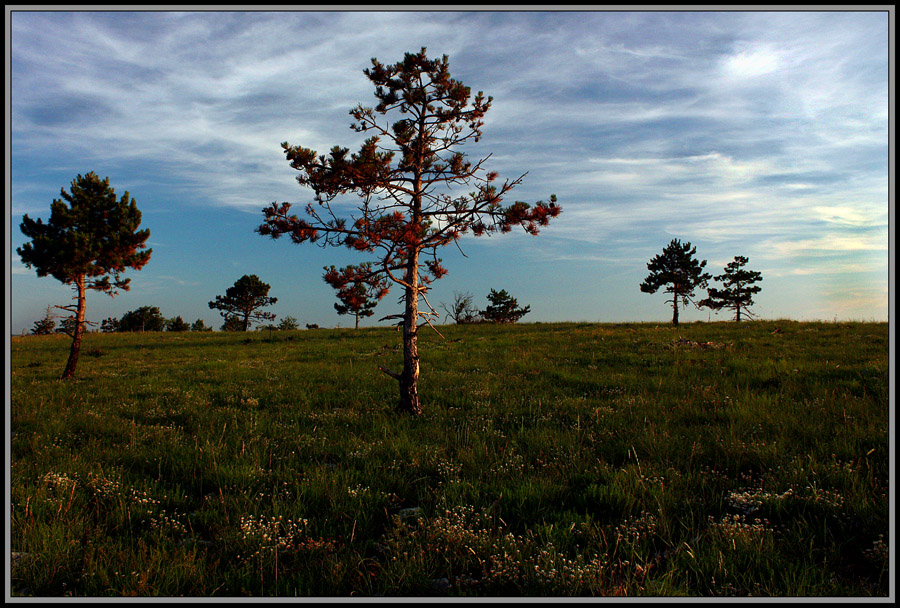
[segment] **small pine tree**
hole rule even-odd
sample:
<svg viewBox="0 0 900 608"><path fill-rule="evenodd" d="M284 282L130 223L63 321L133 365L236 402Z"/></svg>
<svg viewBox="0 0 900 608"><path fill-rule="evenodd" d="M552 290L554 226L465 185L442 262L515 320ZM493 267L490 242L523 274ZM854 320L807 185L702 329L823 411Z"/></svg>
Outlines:
<svg viewBox="0 0 900 608"><path fill-rule="evenodd" d="M118 332L159 332L164 330L166 325L166 319L162 316L158 307L152 306L144 306L125 313L118 322Z"/></svg>
<svg viewBox="0 0 900 608"><path fill-rule="evenodd" d="M181 316L177 316L177 317L167 320L165 327L166 331L175 332L185 332L190 330L190 325L183 320Z"/></svg>
<svg viewBox="0 0 900 608"><path fill-rule="evenodd" d="M212 331L211 327L206 326L203 320L198 318L191 326L191 331L199 332L208 331Z"/></svg>
<svg viewBox="0 0 900 608"><path fill-rule="evenodd" d="M693 302L695 288L706 288L710 273L704 273L703 269L706 264L706 260L698 261L694 256L696 249L688 242L682 244L678 239L673 239L663 250L662 255L656 255L646 266L652 273L639 285L642 292L653 294L661 287L666 286L665 293L673 294L670 301L673 306L673 325L677 326L679 321L679 302L684 306Z"/></svg>
<svg viewBox="0 0 900 608"><path fill-rule="evenodd" d="M69 316L62 319L59 326L55 329L55 333L58 333L67 335L70 337L74 337L76 332L77 321L74 316Z"/></svg>
<svg viewBox="0 0 900 608"><path fill-rule="evenodd" d="M257 275L244 275L228 288L225 295L217 295L215 300L208 303L210 309L218 309L225 320L222 329L230 331L236 330L235 323L240 323L240 331L247 331L253 321L270 321L275 319L275 314L261 311L260 309L273 304L277 302L277 298L267 296L271 286L261 281Z"/></svg>
<svg viewBox="0 0 900 608"><path fill-rule="evenodd" d="M294 317L288 315L284 317L279 323L277 327L280 330L284 331L295 330L299 329L299 324L298 320Z"/></svg>
<svg viewBox="0 0 900 608"><path fill-rule="evenodd" d="M372 316L378 303L389 291L389 284L386 278L376 276L381 271L373 271L371 262L358 265L349 265L339 270L332 266L325 268L324 280L333 286L337 291L337 296L340 302L333 305L339 315L353 314L355 318L355 328L359 329L359 318Z"/></svg>
<svg viewBox="0 0 900 608"><path fill-rule="evenodd" d="M744 269L749 258L742 256L735 256L734 260L726 265L723 274L713 277L717 281L724 282L723 289L708 288L708 298L700 302L700 306L706 306L715 310L724 309L730 309L734 311L734 320L740 323L742 313L750 318L754 317L748 309L753 303L752 296L761 291L761 287L753 284L763 280L760 272Z"/></svg>
<svg viewBox="0 0 900 608"><path fill-rule="evenodd" d="M51 312L52 307L48 306L44 317L34 323L34 327L31 331L31 335L49 335L53 333L56 325L54 318Z"/></svg>
<svg viewBox="0 0 900 608"><path fill-rule="evenodd" d="M491 289L487 297L491 304L485 310L481 311L481 315L486 321L496 323L514 323L530 311L530 305L519 309L517 301L505 289L498 292L493 289Z"/></svg>
<svg viewBox="0 0 900 608"><path fill-rule="evenodd" d="M234 315L228 315L224 317L224 321L219 330L226 331L247 331L243 322L240 318Z"/></svg>

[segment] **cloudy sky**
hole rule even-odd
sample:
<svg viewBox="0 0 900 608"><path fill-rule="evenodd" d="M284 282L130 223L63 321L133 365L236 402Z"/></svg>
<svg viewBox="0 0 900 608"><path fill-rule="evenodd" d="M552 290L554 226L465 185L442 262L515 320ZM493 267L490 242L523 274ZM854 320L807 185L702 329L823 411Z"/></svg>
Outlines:
<svg viewBox="0 0 900 608"><path fill-rule="evenodd" d="M299 186L279 144L285 140L324 152L336 145L356 149L363 137L350 129L350 108L375 104L372 85L362 72L374 57L387 64L427 46L429 56L449 55L452 77L494 99L480 143L463 148L473 159L491 155L486 167L509 179L528 174L508 200L535 202L556 193L564 212L537 237L519 233L465 239L442 256L450 274L436 284L429 301L450 303L454 292L470 292L482 308L490 288L505 289L533 310L523 321L670 321L665 295L640 293L647 262L674 238L690 242L715 276L738 254L764 275L753 311L763 318L888 320L890 242L889 237L889 17L888 11L790 12L455 12L338 11L324 12L15 12L9 13L9 255L11 332L29 330L50 304L68 304L73 291L51 277L39 278L14 253L26 241L18 228L23 214L48 219L51 201L78 175L94 171L137 200L153 256L143 271L129 271L133 289L114 298L90 292L87 317L95 322L146 305L158 306L163 315L220 327L222 319L206 305L244 274L258 274L278 300L271 312L324 326L352 326L352 319L334 313L334 292L321 278L323 266L365 262L360 253L267 239L253 232L263 219L261 209L274 201L305 205L313 194ZM399 310L396 287L364 325ZM685 320L726 320L705 310L684 313Z"/></svg>

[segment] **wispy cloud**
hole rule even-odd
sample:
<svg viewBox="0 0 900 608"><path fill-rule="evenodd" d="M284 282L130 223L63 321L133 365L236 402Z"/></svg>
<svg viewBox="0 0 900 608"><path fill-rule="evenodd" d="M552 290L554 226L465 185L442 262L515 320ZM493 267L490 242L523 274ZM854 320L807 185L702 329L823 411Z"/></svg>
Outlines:
<svg viewBox="0 0 900 608"><path fill-rule="evenodd" d="M493 154L487 165L509 178L529 172L512 199L531 201L556 193L565 211L542 236L559 260L626 259L675 237L707 243L717 258L733 247L766 260L801 258L804 251L834 255L869 255L887 265L888 20L879 12L619 12L615 11L471 12L357 11L339 12L22 12L11 15L11 145L13 153L12 214L41 210L75 174L89 170L128 176L128 188L159 191L147 213L186 206L256 211L271 201L307 202L312 194L299 188L278 144L285 140L324 152L334 145L357 146L363 138L349 129L349 110L359 103L373 105L372 87L362 72L374 57L390 63L425 45L431 55L449 54L453 76L495 98L480 143L467 149L475 157ZM832 260L831 268L851 268L858 259Z"/></svg>

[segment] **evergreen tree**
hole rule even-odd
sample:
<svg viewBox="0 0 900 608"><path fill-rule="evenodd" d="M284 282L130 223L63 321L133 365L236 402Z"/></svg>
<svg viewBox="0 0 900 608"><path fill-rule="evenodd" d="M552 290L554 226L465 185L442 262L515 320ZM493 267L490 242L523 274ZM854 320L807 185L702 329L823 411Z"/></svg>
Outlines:
<svg viewBox="0 0 900 608"><path fill-rule="evenodd" d="M219 310L224 319L223 330L237 330L236 323L240 323L240 331L247 331L253 321L275 320L275 314L261 311L260 309L273 304L277 302L277 298L267 296L271 286L263 282L255 275L245 275L238 279L232 287L227 288L225 296L217 295L215 300L209 302L209 308Z"/></svg>
<svg viewBox="0 0 900 608"><path fill-rule="evenodd" d="M748 317L754 318L748 309L753 305L752 296L761 291L761 287L753 284L763 280L760 272L744 269L749 258L742 256L735 256L734 260L726 265L723 274L713 277L717 281L723 282L725 286L721 289L715 288L708 288L708 298L700 302L700 306L706 306L716 310L723 309L730 309L734 311L734 320L740 323L742 313Z"/></svg>
<svg viewBox="0 0 900 608"><path fill-rule="evenodd" d="M324 276L326 282L335 281L334 277L340 276L340 287L336 287L339 303L335 303L334 307L340 316L351 314L355 316L355 328L358 329L360 317L368 317L374 315L374 309L378 303L389 291L389 284L387 280L372 273L372 263L365 263L358 266L352 265L343 268L339 271L333 266L325 268L326 272ZM354 281L353 276L361 277Z"/></svg>
<svg viewBox="0 0 900 608"><path fill-rule="evenodd" d="M117 331L122 332L159 332L165 330L167 320L162 316L158 307L152 306L142 306L137 309L125 313L118 322Z"/></svg>
<svg viewBox="0 0 900 608"><path fill-rule="evenodd" d="M485 158L473 163L458 148L467 142L480 140L484 116L493 101L480 92L472 98L470 88L450 77L448 56L430 61L423 47L419 53L406 53L402 61L388 66L373 58L371 68L363 71L375 87L376 106L370 109L361 104L349 112L355 121L350 128L371 135L356 153L335 145L326 156L304 147L281 144L292 167L300 172L297 181L315 192L314 202L306 206L306 220L290 213L290 203L273 203L264 210L265 220L257 232L276 238L287 234L295 244L318 241L376 255L369 276L360 276L356 270L345 268L325 278L338 291L353 283L380 276L403 288L403 313L384 317L397 319L402 326L403 371L381 370L399 382L399 411L420 414L418 391L419 368L418 333L421 321L428 324L438 314L426 300L431 282L447 274L436 254L440 248L456 243L466 232L478 235L509 231L518 224L533 235L561 212L552 195L549 204L516 202L506 207L501 201L525 176L497 185L497 172L484 173ZM337 196L355 194L361 199L356 214L342 218L330 204ZM379 115L395 114L397 121L381 124ZM420 309L420 298L429 310Z"/></svg>
<svg viewBox="0 0 900 608"><path fill-rule="evenodd" d="M183 320L181 316L177 316L177 317L167 320L165 327L166 331L175 332L184 332L189 331L191 327L188 323Z"/></svg>
<svg viewBox="0 0 900 608"><path fill-rule="evenodd" d="M203 320L198 318L191 326L191 331L212 331L211 327L206 326Z"/></svg>
<svg viewBox="0 0 900 608"><path fill-rule="evenodd" d="M298 320L294 317L288 315L283 318L279 323L277 327L280 330L284 331L295 330L299 329L299 324Z"/></svg>
<svg viewBox="0 0 900 608"><path fill-rule="evenodd" d="M119 320L112 317L110 317L101 321L101 331L105 333L110 333L118 331L118 326Z"/></svg>
<svg viewBox="0 0 900 608"><path fill-rule="evenodd" d="M498 291L491 289L487 297L490 303L485 310L481 311L481 315L486 321L496 323L514 323L530 311L530 306L519 308L516 298L514 298L504 290Z"/></svg>
<svg viewBox="0 0 900 608"><path fill-rule="evenodd" d="M685 306L689 303L693 303L694 290L698 288L705 288L711 275L703 272L707 260L699 261L693 257L697 249L688 242L682 244L678 239L673 239L663 250L662 255L657 255L647 264L650 274L642 283L640 287L642 292L653 294L661 287L666 286L665 293L671 294L672 298L666 302L672 302L673 310L673 325L677 326L679 321L679 304Z"/></svg>
<svg viewBox="0 0 900 608"><path fill-rule="evenodd" d="M54 331L57 333L68 335L70 337L74 337L76 333L77 321L76 316L63 317L59 326Z"/></svg>
<svg viewBox="0 0 900 608"><path fill-rule="evenodd" d="M220 329L223 331L247 331L246 327L242 319L235 315L224 315L224 321Z"/></svg>
<svg viewBox="0 0 900 608"><path fill-rule="evenodd" d="M109 186L109 178L102 180L91 171L86 176L78 175L71 183L70 191L61 188L61 199L52 201L50 218L46 224L40 219L32 220L26 213L20 226L22 232L32 240L16 250L25 265L36 270L39 277L50 275L64 284L73 286L75 305L58 307L74 314L73 339L67 363L62 375L63 380L74 376L85 326L86 290L94 290L106 293L112 297L120 290L129 290L130 279L120 276L127 268L140 269L149 261L152 250L144 248L150 230L137 230L141 221L141 213L127 191L117 202L114 189Z"/></svg>
<svg viewBox="0 0 900 608"><path fill-rule="evenodd" d="M51 312L52 307L48 306L44 317L34 323L34 327L31 331L31 335L48 335L54 333L54 331L56 324L54 317Z"/></svg>

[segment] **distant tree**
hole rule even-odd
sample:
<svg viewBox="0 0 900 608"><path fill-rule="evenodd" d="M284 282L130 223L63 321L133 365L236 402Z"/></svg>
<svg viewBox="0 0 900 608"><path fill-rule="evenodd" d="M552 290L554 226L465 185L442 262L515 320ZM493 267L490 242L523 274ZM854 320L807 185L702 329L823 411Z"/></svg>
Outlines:
<svg viewBox="0 0 900 608"><path fill-rule="evenodd" d="M45 225L41 219L33 220L26 214L20 226L22 232L32 240L16 250L25 265L36 270L39 277L50 275L63 283L74 287L76 304L72 306L59 306L74 315L75 323L68 360L62 375L63 380L74 376L85 327L85 314L86 290L97 290L114 297L121 290L129 290L130 279L121 277L121 273L128 268L139 270L149 261L152 250L144 248L150 230L137 230L141 221L141 213L127 191L117 202L114 190L109 184L109 178L102 180L92 171L85 176L79 175L71 182L70 193L61 188L61 199L52 201L50 218Z"/></svg>
<svg viewBox="0 0 900 608"><path fill-rule="evenodd" d="M119 323L118 319L110 317L101 321L101 332L108 333L117 332Z"/></svg>
<svg viewBox="0 0 900 608"><path fill-rule="evenodd" d="M59 326L54 331L58 333L67 335L74 338L77 326L77 318L72 316L62 318Z"/></svg>
<svg viewBox="0 0 900 608"><path fill-rule="evenodd" d="M358 329L360 317L368 317L374 315L374 309L378 303L389 291L389 283L387 279L373 272L371 263L365 263L360 265L349 265L339 270L335 266L325 267L324 280L335 287L339 303L335 303L334 307L339 315L355 315L355 328Z"/></svg>
<svg viewBox="0 0 900 608"><path fill-rule="evenodd" d="M438 314L425 298L433 281L447 274L436 254L440 248L456 243L466 232L478 235L509 231L518 224L533 235L561 212L554 195L548 204L516 202L504 207L502 198L524 179L524 175L496 186L497 172L483 173L484 158L472 164L459 149L464 142L480 140L484 116L493 101L479 92L472 100L470 88L450 77L448 56L431 61L423 47L419 53L408 53L396 64L386 65L373 58L371 67L363 72L375 86L376 108L366 108L361 104L351 111L353 130L370 134L356 154L335 145L328 155L319 155L313 149L282 143L287 159L300 173L297 182L314 190L316 199L306 207L307 220L290 213L290 203L273 203L264 210L265 220L257 232L275 238L288 234L294 243L314 242L324 238L324 244L377 254L369 277L362 277L354 270L343 269L326 279L338 291L352 283L380 275L403 288L404 312L386 317L401 320L403 340L403 371L381 370L399 382L399 411L421 414L418 392L419 367L418 340L420 320L427 324ZM340 218L330 202L350 192L361 198L355 214ZM381 123L378 115L396 114L396 123ZM420 310L420 298L430 311Z"/></svg>
<svg viewBox="0 0 900 608"><path fill-rule="evenodd" d="M481 311L481 315L485 321L496 323L514 323L530 311L530 306L519 308L516 298L514 298L505 290L498 291L491 289L487 297L490 303L485 310Z"/></svg>
<svg viewBox="0 0 900 608"><path fill-rule="evenodd" d="M460 292L454 291L454 297L453 301L449 306L445 303L440 304L446 313L445 319L448 317L458 324L466 324L475 323L480 320L480 314L474 304L474 296L468 292Z"/></svg>
<svg viewBox="0 0 900 608"><path fill-rule="evenodd" d="M749 319L755 316L748 310L753 304L752 296L761 291L761 287L753 284L763 280L760 272L744 269L748 261L748 257L740 256L735 256L734 260L726 265L723 274L713 277L717 281L723 282L725 286L721 289L712 287L708 289L708 298L698 304L715 310L730 309L734 311L734 320L740 323L742 311Z"/></svg>
<svg viewBox="0 0 900 608"><path fill-rule="evenodd" d="M299 329L299 322L295 317L291 316L285 316L279 323L277 327L280 330L284 331L291 330L295 330Z"/></svg>
<svg viewBox="0 0 900 608"><path fill-rule="evenodd" d="M224 328L228 324L228 330L233 331L234 320L228 320L233 318L240 322L241 331L247 331L253 321L269 321L275 319L275 314L261 311L260 309L273 304L277 302L277 298L268 296L270 285L263 282L255 275L245 275L236 281L232 287L227 288L225 296L217 295L215 300L209 302L209 309L218 309L225 320Z"/></svg>
<svg viewBox="0 0 900 608"><path fill-rule="evenodd" d="M48 306L46 310L44 318L41 319L35 322L30 334L35 335L49 335L53 333L56 325L55 317L51 312L52 306Z"/></svg>
<svg viewBox="0 0 900 608"><path fill-rule="evenodd" d="M166 321L165 327L166 331L175 332L183 332L190 331L191 327L188 323L183 320L181 316L178 316L173 318Z"/></svg>
<svg viewBox="0 0 900 608"><path fill-rule="evenodd" d="M219 330L226 331L246 331L245 326L242 320L238 317L234 315L229 315L224 317L224 321Z"/></svg>
<svg viewBox="0 0 900 608"><path fill-rule="evenodd" d="M696 247L692 248L689 242L683 244L677 239L673 239L663 250L662 255L657 255L647 264L650 274L642 283L640 287L642 292L653 294L661 287L666 286L665 293L672 294L672 298L666 302L672 302L673 310L673 325L677 326L679 322L679 303L685 306L689 303L698 304L693 302L694 290L698 288L706 288L710 275L702 272L707 260L699 261L693 257L696 252Z"/></svg>
<svg viewBox="0 0 900 608"><path fill-rule="evenodd" d="M162 316L158 307L152 306L142 306L137 309L125 313L118 322L118 332L159 332L164 330L166 326L166 319Z"/></svg>
<svg viewBox="0 0 900 608"><path fill-rule="evenodd" d="M212 331L211 327L206 326L203 320L198 318L191 326L191 331L197 332Z"/></svg>

